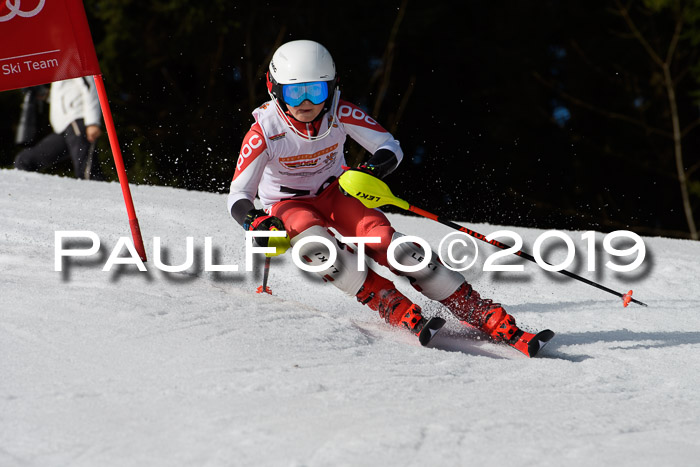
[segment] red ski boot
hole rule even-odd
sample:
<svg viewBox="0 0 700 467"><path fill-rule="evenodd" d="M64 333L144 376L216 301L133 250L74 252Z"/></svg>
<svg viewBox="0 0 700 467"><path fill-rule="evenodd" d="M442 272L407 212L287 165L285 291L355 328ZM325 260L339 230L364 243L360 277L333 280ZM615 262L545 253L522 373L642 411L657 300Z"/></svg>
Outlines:
<svg viewBox="0 0 700 467"><path fill-rule="evenodd" d="M496 342L504 342L532 358L555 334L551 331L543 331L537 334L527 333L518 328L514 318L505 311L501 305L489 299L484 299L466 282L460 286L456 292L446 299L441 301L459 320L482 331Z"/></svg>
<svg viewBox="0 0 700 467"><path fill-rule="evenodd" d="M506 313L500 304L496 303L489 299L482 299L478 293L469 284L465 282L449 297L441 302L461 321L482 331L496 341L507 341L511 339L518 329L512 316Z"/></svg>
<svg viewBox="0 0 700 467"><path fill-rule="evenodd" d="M420 343L425 346L445 323L444 319L437 317L427 319L422 316L420 307L414 304L394 287L390 281L370 270L364 283L356 297L359 302L366 305L373 310L378 311L380 316L393 326L404 326L419 338Z"/></svg>
<svg viewBox="0 0 700 467"><path fill-rule="evenodd" d="M393 283L371 270L369 270L365 281L356 296L357 300L361 303L378 312L380 316L393 326L399 325L405 313L413 304L409 299L396 289Z"/></svg>

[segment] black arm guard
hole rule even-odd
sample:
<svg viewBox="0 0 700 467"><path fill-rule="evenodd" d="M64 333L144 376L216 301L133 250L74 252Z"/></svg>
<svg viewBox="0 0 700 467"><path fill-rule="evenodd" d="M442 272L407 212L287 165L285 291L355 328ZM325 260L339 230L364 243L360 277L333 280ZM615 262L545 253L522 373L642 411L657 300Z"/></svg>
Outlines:
<svg viewBox="0 0 700 467"><path fill-rule="evenodd" d="M234 203L231 209L231 215L241 226L245 228L246 217L249 212L254 209L254 204L246 199L240 199Z"/></svg>
<svg viewBox="0 0 700 467"><path fill-rule="evenodd" d="M381 179L390 174L398 166L398 160L394 152L387 149L379 149L370 157L368 161L360 165L358 168L371 174L376 177Z"/></svg>

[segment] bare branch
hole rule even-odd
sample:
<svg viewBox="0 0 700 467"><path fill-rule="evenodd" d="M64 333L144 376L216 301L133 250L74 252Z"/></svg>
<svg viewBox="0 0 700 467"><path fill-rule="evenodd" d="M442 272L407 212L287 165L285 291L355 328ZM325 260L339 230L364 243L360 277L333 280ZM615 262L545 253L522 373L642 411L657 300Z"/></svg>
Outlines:
<svg viewBox="0 0 700 467"><path fill-rule="evenodd" d="M408 104L410 98L415 87L416 76L414 73L410 78L409 83L394 117L392 118L392 122L390 125L389 130L392 134L396 132L399 122Z"/></svg>
<svg viewBox="0 0 700 467"><path fill-rule="evenodd" d="M664 63L639 30L629 14L627 7L622 5L620 1L616 0L619 12L627 24L634 36L640 43L654 62L661 67L663 67Z"/></svg>
<svg viewBox="0 0 700 467"><path fill-rule="evenodd" d="M390 84L391 73L393 64L396 41L400 25L404 17L407 8L408 0L403 0L398 13L391 30L389 38L387 42L383 59L384 67L381 78L373 111L373 116L378 116L380 110L385 96Z"/></svg>
<svg viewBox="0 0 700 467"><path fill-rule="evenodd" d="M668 49L665 63L668 65L672 62L679 39L682 31L683 19L682 15L678 15L674 32L671 42Z"/></svg>

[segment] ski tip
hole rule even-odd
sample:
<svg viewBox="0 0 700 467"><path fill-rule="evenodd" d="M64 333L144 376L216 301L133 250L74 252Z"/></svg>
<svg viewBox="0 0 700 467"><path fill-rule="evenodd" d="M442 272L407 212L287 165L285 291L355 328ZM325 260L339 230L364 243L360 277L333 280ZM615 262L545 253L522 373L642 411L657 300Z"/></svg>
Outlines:
<svg viewBox="0 0 700 467"><path fill-rule="evenodd" d="M437 317L432 317L427 321L422 329L418 335L420 344L423 346L427 346L429 343L444 325L446 322L443 318Z"/></svg>
<svg viewBox="0 0 700 467"><path fill-rule="evenodd" d="M528 343L527 353L530 358L535 357L547 344L555 335L554 331L548 330L543 330L532 337Z"/></svg>

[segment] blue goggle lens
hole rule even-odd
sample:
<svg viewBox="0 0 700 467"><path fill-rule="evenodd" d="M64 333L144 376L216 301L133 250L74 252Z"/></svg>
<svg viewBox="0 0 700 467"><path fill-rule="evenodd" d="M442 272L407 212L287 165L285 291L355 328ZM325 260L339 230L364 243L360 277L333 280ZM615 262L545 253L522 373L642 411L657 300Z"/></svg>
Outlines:
<svg viewBox="0 0 700 467"><path fill-rule="evenodd" d="M328 83L324 81L319 81L317 82L312 82L293 84L286 84L282 86L282 92L284 103L293 107L299 106L303 101L308 100L314 104L319 104L325 101L328 97Z"/></svg>

